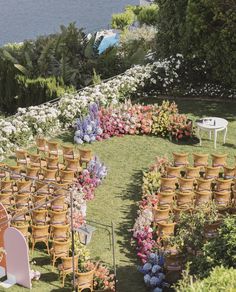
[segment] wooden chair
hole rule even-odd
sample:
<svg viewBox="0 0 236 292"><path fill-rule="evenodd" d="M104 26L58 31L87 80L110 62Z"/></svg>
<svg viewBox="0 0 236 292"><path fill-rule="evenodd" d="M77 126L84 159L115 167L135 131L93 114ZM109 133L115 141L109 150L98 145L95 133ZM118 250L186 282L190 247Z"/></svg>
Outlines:
<svg viewBox="0 0 236 292"><path fill-rule="evenodd" d="M47 151L46 144L46 139L43 137L38 136L37 138L36 136L36 144L37 150L37 154L43 153L45 155Z"/></svg>
<svg viewBox="0 0 236 292"><path fill-rule="evenodd" d="M27 159L28 154L26 150L20 149L19 149L15 151L15 153L17 165L25 167L28 165L28 157Z"/></svg>
<svg viewBox="0 0 236 292"><path fill-rule="evenodd" d="M66 197L67 195L68 197L69 189L68 191L69 187L69 184L67 183L55 183L53 186L53 196L60 196L62 195Z"/></svg>
<svg viewBox="0 0 236 292"><path fill-rule="evenodd" d="M158 228L157 233L158 239L165 239L170 236L174 234L174 231L176 223L169 223L159 222L158 224Z"/></svg>
<svg viewBox="0 0 236 292"><path fill-rule="evenodd" d="M165 262L164 266L167 273L170 272L174 272L175 274L182 271L183 266L182 262L183 262L182 256L178 254L168 254L165 258Z"/></svg>
<svg viewBox="0 0 236 292"><path fill-rule="evenodd" d="M50 251L52 258L52 272L54 269L56 260L62 258L69 257L69 253L70 245L71 244L69 240L65 241L59 241L53 240L52 243L52 249L51 247Z"/></svg>
<svg viewBox="0 0 236 292"><path fill-rule="evenodd" d="M16 186L17 186L17 190L18 194L25 193L23 194L27 193L31 193L33 191L31 190L32 182L30 181L17 181Z"/></svg>
<svg viewBox="0 0 236 292"><path fill-rule="evenodd" d="M1 180L0 185L0 189L1 193L13 194L13 188L14 180Z"/></svg>
<svg viewBox="0 0 236 292"><path fill-rule="evenodd" d="M212 166L215 167L224 167L226 165L226 161L228 154L211 154L212 158Z"/></svg>
<svg viewBox="0 0 236 292"><path fill-rule="evenodd" d="M172 206L173 202L174 202L174 198L175 194L174 192L160 192L158 195L159 202L159 206L163 207L168 206Z"/></svg>
<svg viewBox="0 0 236 292"><path fill-rule="evenodd" d="M41 160L41 156L38 154L34 154L30 153L29 156L29 161L30 167L35 168L40 168L42 167Z"/></svg>
<svg viewBox="0 0 236 292"><path fill-rule="evenodd" d="M41 242L45 243L46 244L48 255L49 253L49 225L37 226L33 225L31 226L32 230L32 234L31 238L32 246L32 254L33 254L35 246L36 243Z"/></svg>
<svg viewBox="0 0 236 292"><path fill-rule="evenodd" d="M28 208L29 208L30 204L30 194L28 193L21 193L19 194L15 194L15 206L17 209Z"/></svg>
<svg viewBox="0 0 236 292"><path fill-rule="evenodd" d="M62 144L61 146L63 158L63 161L67 160L65 159L74 160L76 156L74 148L74 146Z"/></svg>
<svg viewBox="0 0 236 292"><path fill-rule="evenodd" d="M196 197L195 202L195 206L201 206L209 204L209 203L211 200L212 193L211 192L203 191L196 191L195 194Z"/></svg>
<svg viewBox="0 0 236 292"><path fill-rule="evenodd" d="M82 172L83 169L80 163L80 158L72 159L66 159L65 157L64 161L65 165L65 170L70 171L78 172Z"/></svg>
<svg viewBox="0 0 236 292"><path fill-rule="evenodd" d="M24 224L28 224L30 220L30 216L28 214L28 209L26 206L25 208L17 209L12 209L11 212L11 217L12 215L11 222L13 224L20 225Z"/></svg>
<svg viewBox="0 0 236 292"><path fill-rule="evenodd" d="M236 178L236 167L232 167L224 166L224 170L223 175L224 179L232 179Z"/></svg>
<svg viewBox="0 0 236 292"><path fill-rule="evenodd" d="M28 240L30 236L29 229L29 224L25 223L26 224L11 224L11 227L13 227L20 231L24 237L28 245Z"/></svg>
<svg viewBox="0 0 236 292"><path fill-rule="evenodd" d="M46 140L47 150L49 157L54 156L58 156L59 154L59 143L55 141L47 141Z"/></svg>
<svg viewBox="0 0 236 292"><path fill-rule="evenodd" d="M193 191L193 186L195 179L193 178L185 178L179 177L178 180L179 191L182 192L189 192Z"/></svg>
<svg viewBox="0 0 236 292"><path fill-rule="evenodd" d="M200 177L200 166L193 167L187 166L185 169L185 177L188 179L195 179Z"/></svg>
<svg viewBox="0 0 236 292"><path fill-rule="evenodd" d="M43 168L42 171L43 169L43 180L47 182L55 182L57 181L57 177L58 171L57 169L47 169Z"/></svg>
<svg viewBox="0 0 236 292"><path fill-rule="evenodd" d="M208 164L208 160L209 154L195 153L191 154L193 155L193 161L194 161L193 163L194 167L206 167Z"/></svg>
<svg viewBox="0 0 236 292"><path fill-rule="evenodd" d="M168 178L177 178L181 176L180 172L182 168L182 166L166 166L165 172L165 176Z"/></svg>
<svg viewBox="0 0 236 292"><path fill-rule="evenodd" d="M69 234L70 228L69 224L65 224L67 225L51 225L51 238L56 241L67 241L69 238Z"/></svg>
<svg viewBox="0 0 236 292"><path fill-rule="evenodd" d="M206 224L204 227L204 238L207 240L209 240L213 238L217 237L218 233L218 230L220 226L223 223L220 221L215 222L210 224Z"/></svg>
<svg viewBox="0 0 236 292"><path fill-rule="evenodd" d="M10 179L15 180L22 179L22 166L19 165L15 166L8 165L7 167L11 172L9 176L10 176Z"/></svg>
<svg viewBox="0 0 236 292"><path fill-rule="evenodd" d="M49 195L49 185L46 183L42 181L36 181L35 184L35 195Z"/></svg>
<svg viewBox="0 0 236 292"><path fill-rule="evenodd" d="M65 183L71 184L72 183L75 181L75 171L72 171L60 170L59 174L60 180L60 182L64 184Z"/></svg>
<svg viewBox="0 0 236 292"><path fill-rule="evenodd" d="M174 166L185 166L189 164L188 159L188 153L179 153L173 152L172 155L173 153L174 164L173 162Z"/></svg>
<svg viewBox="0 0 236 292"><path fill-rule="evenodd" d="M32 201L34 208L36 207L40 208L37 210L43 210L47 209L47 194L43 194L39 195L35 194L31 196ZM40 206L42 207L39 207Z"/></svg>
<svg viewBox="0 0 236 292"><path fill-rule="evenodd" d="M33 210L31 215L32 221L33 224L38 226L41 225L45 225L47 224L49 219L48 218L48 210L44 209L45 210L40 210L36 209L38 210Z"/></svg>
<svg viewBox="0 0 236 292"><path fill-rule="evenodd" d="M40 173L40 168L36 167L26 167L26 177L25 179L27 180L38 179L39 171Z"/></svg>
<svg viewBox="0 0 236 292"><path fill-rule="evenodd" d="M53 225L60 225L67 224L67 211L55 211L49 210L50 220L50 224Z"/></svg>
<svg viewBox="0 0 236 292"><path fill-rule="evenodd" d="M155 225L160 222L166 222L166 220L168 220L170 216L169 217L170 213L170 208L169 206L165 208L159 208L155 207L151 210L153 210L153 221L154 225Z"/></svg>
<svg viewBox="0 0 236 292"><path fill-rule="evenodd" d="M171 192L175 191L176 187L176 178L167 178L161 177L160 180L160 191L163 192Z"/></svg>
<svg viewBox="0 0 236 292"><path fill-rule="evenodd" d="M231 195L231 193L229 192L214 192L214 201L216 205L216 207L226 207L230 205Z"/></svg>
<svg viewBox="0 0 236 292"><path fill-rule="evenodd" d="M56 157L45 157L47 169L54 170L59 170L59 160L58 156L54 156Z"/></svg>
<svg viewBox="0 0 236 292"><path fill-rule="evenodd" d="M51 210L56 211L63 211L68 209L68 205L65 202L66 197L64 196L52 196L51 195L50 200L54 200L52 201L51 202Z"/></svg>
<svg viewBox="0 0 236 292"><path fill-rule="evenodd" d="M216 166L218 167L212 167L208 166L206 167L205 168L205 173L204 175L205 179L215 179L219 177L220 167Z"/></svg>
<svg viewBox="0 0 236 292"><path fill-rule="evenodd" d="M92 270L88 272L84 273L77 273L77 285L76 285L78 290L77 290L78 292L87 291L89 289L90 292L94 291L93 288L94 274L95 276L96 266L95 269Z"/></svg>
<svg viewBox="0 0 236 292"><path fill-rule="evenodd" d="M83 162L84 163L87 165L92 158L92 150L86 149L79 149L80 162L82 166Z"/></svg>
<svg viewBox="0 0 236 292"><path fill-rule="evenodd" d="M193 201L194 193L192 192L176 192L177 198L177 205L180 206L186 206L191 207L193 205Z"/></svg>
<svg viewBox="0 0 236 292"><path fill-rule="evenodd" d="M75 255L74 258L74 264L73 263L73 257L62 257L62 263L58 266L59 272L59 276L62 280L62 287L64 287L64 284L66 276L72 273L73 273L73 264L75 272L78 273L78 261L79 255Z"/></svg>
<svg viewBox="0 0 236 292"><path fill-rule="evenodd" d="M200 192L211 192L212 188L211 185L212 187L212 183L213 179L207 179L199 178L198 177L197 182L196 190Z"/></svg>
<svg viewBox="0 0 236 292"><path fill-rule="evenodd" d="M177 207L173 207L173 211L174 219L175 222L178 222L182 213L191 213L192 209L193 208L191 208L187 205L181 205Z"/></svg>
<svg viewBox="0 0 236 292"><path fill-rule="evenodd" d="M218 192L231 192L231 186L233 182L233 180L231 179L222 179L218 178L216 181L215 191Z"/></svg>
<svg viewBox="0 0 236 292"><path fill-rule="evenodd" d="M13 195L10 193L0 193L0 201L2 204L7 210L14 205Z"/></svg>
<svg viewBox="0 0 236 292"><path fill-rule="evenodd" d="M0 163L0 180L7 178L6 177L6 170L5 172L6 164L4 163Z"/></svg>

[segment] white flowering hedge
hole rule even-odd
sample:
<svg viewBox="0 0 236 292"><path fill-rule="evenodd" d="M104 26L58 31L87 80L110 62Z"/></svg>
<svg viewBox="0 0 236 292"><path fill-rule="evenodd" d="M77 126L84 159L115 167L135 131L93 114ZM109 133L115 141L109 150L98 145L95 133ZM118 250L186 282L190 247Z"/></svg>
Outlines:
<svg viewBox="0 0 236 292"><path fill-rule="evenodd" d="M126 71L124 74L117 76L110 80L102 83L93 87L87 87L75 94L69 94L64 96L55 104L47 104L25 108L19 108L15 115L5 119L3 118L0 119L0 156L1 160L5 157L3 156L18 147L26 146L33 141L35 135L40 134L48 136L54 135L74 124L75 120L86 112L89 103L96 102L104 106L117 103L123 100L139 88L144 86L146 81L151 75L152 65L145 66L136 66Z"/></svg>

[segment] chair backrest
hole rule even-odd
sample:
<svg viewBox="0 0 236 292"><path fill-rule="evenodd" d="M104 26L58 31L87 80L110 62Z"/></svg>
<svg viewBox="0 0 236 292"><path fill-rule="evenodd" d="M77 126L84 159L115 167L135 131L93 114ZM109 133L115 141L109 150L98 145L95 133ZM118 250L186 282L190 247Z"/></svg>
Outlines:
<svg viewBox="0 0 236 292"><path fill-rule="evenodd" d="M198 153L194 153L192 154L193 156L194 163L194 167L201 166L199 167L204 167L208 165L208 160L209 154Z"/></svg>
<svg viewBox="0 0 236 292"><path fill-rule="evenodd" d="M159 237L163 237L172 235L173 233L174 235L174 231L176 223L169 223L159 222L158 225L158 229L157 233Z"/></svg>
<svg viewBox="0 0 236 292"><path fill-rule="evenodd" d="M60 181L63 183L72 183L74 180L75 175L75 171L72 171L60 170L59 175L60 177Z"/></svg>
<svg viewBox="0 0 236 292"><path fill-rule="evenodd" d="M67 196L69 192L69 190L68 192L69 184L67 183L57 183L53 185L53 195L56 196L64 195Z"/></svg>
<svg viewBox="0 0 236 292"><path fill-rule="evenodd" d="M192 205L193 201L193 199L194 193L192 192L176 192L177 198L177 204L178 206L182 206L186 205L187 206Z"/></svg>
<svg viewBox="0 0 236 292"><path fill-rule="evenodd" d="M22 166L18 165L14 166L8 165L7 168L14 173L10 173L10 178L13 179L18 179L22 177L21 174L22 170Z"/></svg>
<svg viewBox="0 0 236 292"><path fill-rule="evenodd" d="M11 206L12 206L12 194L6 193L0 193L0 201L3 205L3 206L7 208Z"/></svg>
<svg viewBox="0 0 236 292"><path fill-rule="evenodd" d="M212 178L210 179L197 178L196 181L197 179L197 191L203 192L204 191L211 192L211 187L213 179Z"/></svg>
<svg viewBox="0 0 236 292"><path fill-rule="evenodd" d="M17 189L18 193L28 193L26 192L30 193L31 192L31 188L32 182L30 181L17 181L16 186L17 184Z"/></svg>
<svg viewBox="0 0 236 292"><path fill-rule="evenodd" d="M45 225L47 221L47 219L48 211L46 210L34 210L31 215L33 224L38 225Z"/></svg>
<svg viewBox="0 0 236 292"><path fill-rule="evenodd" d="M30 234L28 234L29 224L21 224L19 225L15 224L11 224L11 226L15 228L21 232L24 237L26 237Z"/></svg>
<svg viewBox="0 0 236 292"><path fill-rule="evenodd" d="M65 241L61 241L53 240L52 243L52 249L54 254L61 257L67 257L68 253L69 255L70 244L71 244L69 240Z"/></svg>
<svg viewBox="0 0 236 292"><path fill-rule="evenodd" d="M50 224L55 225L62 225L67 223L67 211L61 211L55 212L57 211L50 211L52 210L49 211L50 217Z"/></svg>
<svg viewBox="0 0 236 292"><path fill-rule="evenodd" d="M83 291L80 289L84 289L82 290L89 288L87 289L93 289L93 282L95 271L97 269L94 269L90 271L85 273L77 273L77 286L80 290L78 291ZM91 291L93 290L89 290Z"/></svg>
<svg viewBox="0 0 236 292"><path fill-rule="evenodd" d="M210 192L202 191L204 192L200 191L195 191L196 198L195 201L195 205L198 206L199 206L209 203L211 199L212 193Z"/></svg>
<svg viewBox="0 0 236 292"><path fill-rule="evenodd" d="M15 151L16 158L17 162L26 164L27 162L27 155L28 155L27 151L22 149L19 149Z"/></svg>
<svg viewBox="0 0 236 292"><path fill-rule="evenodd" d="M44 149L45 151L46 143L46 139L43 137L38 136L37 138L36 136L36 142L37 148L41 148L43 150Z"/></svg>
<svg viewBox="0 0 236 292"><path fill-rule="evenodd" d="M212 166L215 167L224 167L226 165L226 161L228 154L211 154L212 158Z"/></svg>
<svg viewBox="0 0 236 292"><path fill-rule="evenodd" d="M214 192L214 199L216 206L225 206L229 205L231 197L231 192L229 191L227 192Z"/></svg>
<svg viewBox="0 0 236 292"><path fill-rule="evenodd" d="M231 191L231 186L233 182L233 180L231 179L222 179L218 178L216 181L216 185L215 190L218 192L227 192Z"/></svg>
<svg viewBox="0 0 236 292"><path fill-rule="evenodd" d="M180 177L178 178L179 190L182 192L188 192L193 190L193 184L195 180L194 178L184 178Z"/></svg>
<svg viewBox="0 0 236 292"><path fill-rule="evenodd" d="M51 225L52 236L54 240L61 241L68 239L69 235L69 232L70 228L69 224L65 224L67 225Z"/></svg>
<svg viewBox="0 0 236 292"><path fill-rule="evenodd" d="M15 197L15 204L16 208L20 208L29 206L30 194L28 193L22 193L20 194L16 194Z"/></svg>
<svg viewBox="0 0 236 292"><path fill-rule="evenodd" d="M13 186L14 180L2 180L1 179L0 184L1 193L12 193L13 191Z"/></svg>
<svg viewBox="0 0 236 292"><path fill-rule="evenodd" d="M92 150L88 149L79 149L79 153L81 161L83 161L83 160L87 161L91 160L92 156Z"/></svg>
<svg viewBox="0 0 236 292"><path fill-rule="evenodd" d="M58 156L59 146L58 142L54 141L47 141L46 144L48 148L48 151L49 155L53 155Z"/></svg>
<svg viewBox="0 0 236 292"><path fill-rule="evenodd" d="M224 179L234 179L236 176L236 167L232 167L224 166L224 174L223 172Z"/></svg>
<svg viewBox="0 0 236 292"><path fill-rule="evenodd" d="M220 168L219 166L215 167L212 167L209 166L205 167L205 173L204 177L207 179L211 179L212 178L214 179L218 177L219 176Z"/></svg>
<svg viewBox="0 0 236 292"><path fill-rule="evenodd" d="M69 159L65 158L65 170L73 171L77 172L78 171L82 171L82 169L81 165L80 160L79 158L75 159Z"/></svg>
<svg viewBox="0 0 236 292"><path fill-rule="evenodd" d="M54 156L56 157L45 157L46 162L47 166L47 169L58 169L59 165L59 160L58 156Z"/></svg>
<svg viewBox="0 0 236 292"><path fill-rule="evenodd" d="M38 206L42 205L41 207L40 209L46 209L47 207L47 203L46 205L47 199L47 194L42 194L40 195L33 195L31 196L34 207L38 207ZM43 205L41 204L45 204Z"/></svg>
<svg viewBox="0 0 236 292"><path fill-rule="evenodd" d="M58 170L56 169L47 169L43 168L43 176L45 181L56 181L56 177Z"/></svg>
<svg viewBox="0 0 236 292"><path fill-rule="evenodd" d="M173 204L174 198L175 193L173 192L160 192L158 195L159 201L159 205L162 206L171 206Z"/></svg>
<svg viewBox="0 0 236 292"><path fill-rule="evenodd" d="M162 193L162 191L167 192L171 192L175 191L176 187L176 178L167 178L161 177L160 180L160 189Z"/></svg>
<svg viewBox="0 0 236 292"><path fill-rule="evenodd" d="M66 209L67 205L65 203L65 196L51 196L50 199L51 200L53 199L53 201L51 201L51 208L53 211L61 211Z"/></svg>
<svg viewBox="0 0 236 292"><path fill-rule="evenodd" d="M63 270L67 272L71 272L73 269L73 257L62 257L62 264ZM77 270L78 270L78 261L79 255L75 255L74 258L74 269Z"/></svg>
<svg viewBox="0 0 236 292"><path fill-rule="evenodd" d="M168 207L164 208L159 208L155 207L153 208L153 212L154 222L156 223L161 222L165 221L164 222L169 219L170 209L169 205Z"/></svg>
<svg viewBox="0 0 236 292"><path fill-rule="evenodd" d="M30 178L36 178L34 179L38 178L38 176L40 169L39 167L26 167L26 176Z"/></svg>
<svg viewBox="0 0 236 292"><path fill-rule="evenodd" d="M49 192L49 188L48 184L42 181L36 181L35 184L35 193L38 194L48 194Z"/></svg>
<svg viewBox="0 0 236 292"><path fill-rule="evenodd" d="M200 175L200 166L192 167L187 166L185 169L185 177L188 178L198 178Z"/></svg>
<svg viewBox="0 0 236 292"><path fill-rule="evenodd" d="M74 146L68 145L63 145L65 144L61 145L62 153L64 158L74 159L75 157L75 155Z"/></svg>
<svg viewBox="0 0 236 292"><path fill-rule="evenodd" d="M174 166L185 166L189 164L188 159L188 153L181 153L173 152Z"/></svg>
<svg viewBox="0 0 236 292"><path fill-rule="evenodd" d="M35 226L37 225L31 225L32 231L32 237L36 239L38 238L39 239L48 239L49 237L49 225Z"/></svg>
<svg viewBox="0 0 236 292"><path fill-rule="evenodd" d="M169 178L176 178L180 177L180 172L182 168L182 166L166 166L166 177Z"/></svg>
<svg viewBox="0 0 236 292"><path fill-rule="evenodd" d="M34 154L30 153L29 156L29 160L31 168L32 167L41 167L41 156L38 154Z"/></svg>

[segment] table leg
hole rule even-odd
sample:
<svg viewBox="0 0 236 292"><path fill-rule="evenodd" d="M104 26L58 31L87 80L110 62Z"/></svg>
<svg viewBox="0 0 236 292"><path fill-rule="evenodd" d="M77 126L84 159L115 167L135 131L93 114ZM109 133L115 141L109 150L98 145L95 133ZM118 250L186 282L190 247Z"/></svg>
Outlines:
<svg viewBox="0 0 236 292"><path fill-rule="evenodd" d="M226 138L227 132L227 126L224 130L224 135L223 139L225 140L223 140L225 145L226 142Z"/></svg>
<svg viewBox="0 0 236 292"><path fill-rule="evenodd" d="M216 149L217 135L217 130L214 130L214 148Z"/></svg>

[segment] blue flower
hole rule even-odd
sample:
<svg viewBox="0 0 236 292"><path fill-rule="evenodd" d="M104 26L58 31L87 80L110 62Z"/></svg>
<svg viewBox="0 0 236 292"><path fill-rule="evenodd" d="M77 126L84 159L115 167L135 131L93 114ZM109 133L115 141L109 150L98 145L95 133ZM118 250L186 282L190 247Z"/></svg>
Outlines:
<svg viewBox="0 0 236 292"><path fill-rule="evenodd" d="M161 270L161 267L158 265L154 265L152 268L152 273L154 274Z"/></svg>
<svg viewBox="0 0 236 292"><path fill-rule="evenodd" d="M149 271L152 269L152 264L148 263L145 263L143 267L143 270L148 272Z"/></svg>
<svg viewBox="0 0 236 292"><path fill-rule="evenodd" d="M150 280L151 278L149 274L146 274L144 277L144 281L147 286L151 285L150 284Z"/></svg>

